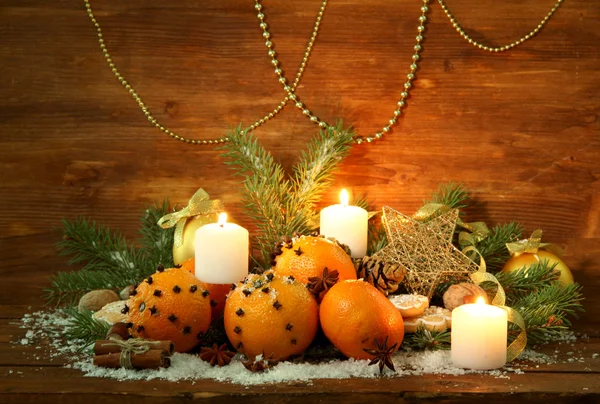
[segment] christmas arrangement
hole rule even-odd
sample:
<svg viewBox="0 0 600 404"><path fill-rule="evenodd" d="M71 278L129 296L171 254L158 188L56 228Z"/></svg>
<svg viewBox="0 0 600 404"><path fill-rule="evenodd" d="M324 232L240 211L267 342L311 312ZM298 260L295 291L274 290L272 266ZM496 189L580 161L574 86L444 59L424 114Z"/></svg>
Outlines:
<svg viewBox="0 0 600 404"><path fill-rule="evenodd" d="M102 52L113 74L135 100L150 123L177 140L196 145L219 145L226 164L240 177L243 212L258 230L252 234L226 217L224 202L199 189L183 208L173 209L168 200L146 209L140 221L140 238L134 242L87 217L63 221L63 236L56 248L80 269L55 274L45 295L56 311L27 317L25 323L33 328L36 322L48 327L54 340L67 342L70 348L59 352L78 355L77 366L88 374L122 378L210 378L246 383L249 379L241 375L262 375L253 382L304 380L320 377L369 377L399 375L442 368L455 373L499 369L539 345L571 339L570 322L583 310L581 289L555 246L542 241L542 230L534 230L528 238L519 222L501 223L490 227L484 223L468 221L469 191L458 183L444 183L410 216L390 206L372 206L366 196L353 201L342 190L340 204L319 209L320 198L332 183L332 173L354 144L371 143L389 133L401 117L414 82L424 38L430 1L422 1L410 65L391 119L372 136L357 136L341 124L332 127L295 94L312 51L327 4L322 2L296 78L291 82L281 68L263 5L257 0L254 6L269 59L286 98L271 112L244 129L240 126L219 139L190 139L173 132L158 122L142 99L115 66L89 1L83 2L95 28ZM252 135L252 131L276 116L290 102L320 128L289 175ZM495 47L479 43L468 36L442 0L438 2L456 31L467 41L485 52L505 52L535 36L563 1L559 0L534 30L511 44Z"/></svg>
<svg viewBox="0 0 600 404"><path fill-rule="evenodd" d="M63 237L57 246L59 253L70 256L69 263L81 265L81 270L56 273L45 297L59 308L64 338L75 343L92 368L115 368L146 372L171 366L173 357L184 362L190 357L207 364L206 377L219 367L264 374L283 366L351 366L352 371L375 364L378 374L393 375L399 363L406 367L415 353L450 350L443 359L454 369L497 369L519 356L525 348L569 338L571 321L582 309L581 287L575 283L556 246L541 242L541 229L524 239L522 226L514 222L488 227L484 222L469 222L464 212L470 197L462 184L445 183L410 217L390 207L369 214L365 197L354 207L347 202L317 210L318 200L331 181L336 164L348 153L353 133L340 126L320 131L289 176L251 135L241 128L231 131L221 153L232 169L244 178L242 186L245 212L256 224L259 232L250 239L247 230L223 217L224 204L200 189L182 209L172 210L167 201L147 209L141 218L140 239L134 243L126 241L120 234L88 219L63 220Z"/></svg>

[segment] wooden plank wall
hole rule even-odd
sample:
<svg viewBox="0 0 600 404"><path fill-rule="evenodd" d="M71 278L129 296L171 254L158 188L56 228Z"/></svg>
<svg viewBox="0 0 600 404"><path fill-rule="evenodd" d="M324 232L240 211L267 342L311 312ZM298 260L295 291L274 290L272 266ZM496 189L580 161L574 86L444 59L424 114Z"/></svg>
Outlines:
<svg viewBox="0 0 600 404"><path fill-rule="evenodd" d="M523 223L528 232L542 227L546 239L566 247L565 259L586 289L588 311L578 326L593 333L600 324L600 219L600 109L600 52L600 3L567 0L538 36L510 52L493 54L472 47L454 31L438 3L432 1L419 71L403 118L385 140L355 147L341 168L322 205L334 202L341 186L366 193L379 206L389 205L410 215L441 181L463 181L476 199L470 217L493 224L515 219ZM62 217L90 216L135 237L140 211L149 203L167 196L174 202L185 203L199 186L225 201L231 214L242 224L251 228L238 203L238 181L226 170L215 147L194 146L174 141L148 124L137 105L115 79L104 60L82 0L2 0L0 10L0 263L0 304L35 304L49 274L65 268L66 259L55 256L53 245L60 237L53 229ZM227 127L252 123L285 97L267 57L253 2L237 0L172 1L106 0L93 3L115 63L164 125L188 137L214 138L223 136ZM318 115L331 122L341 118L361 135L375 134L390 118L408 71L421 4L420 0L332 0L327 8L314 50L297 93ZM471 36L493 46L508 43L529 33L552 7L552 1L487 1L448 0L448 5ZM282 67L290 79L299 65L320 4L318 0L289 1L264 0L264 7ZM255 132L262 143L288 170L317 129L296 109L287 106L281 114Z"/></svg>

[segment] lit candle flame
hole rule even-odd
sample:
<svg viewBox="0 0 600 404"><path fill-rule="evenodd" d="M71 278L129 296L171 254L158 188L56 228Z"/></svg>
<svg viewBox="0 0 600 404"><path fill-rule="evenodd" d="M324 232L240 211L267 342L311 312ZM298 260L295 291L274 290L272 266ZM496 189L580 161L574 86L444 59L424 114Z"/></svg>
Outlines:
<svg viewBox="0 0 600 404"><path fill-rule="evenodd" d="M224 212L223 212L219 214L218 221L218 223L222 228L224 225L227 221L227 214Z"/></svg>
<svg viewBox="0 0 600 404"><path fill-rule="evenodd" d="M344 189L343 189L340 194L340 201L342 206L347 207L349 202L349 197L348 192Z"/></svg>
<svg viewBox="0 0 600 404"><path fill-rule="evenodd" d="M484 298L485 297L480 296L476 298L475 304L486 304L486 302Z"/></svg>

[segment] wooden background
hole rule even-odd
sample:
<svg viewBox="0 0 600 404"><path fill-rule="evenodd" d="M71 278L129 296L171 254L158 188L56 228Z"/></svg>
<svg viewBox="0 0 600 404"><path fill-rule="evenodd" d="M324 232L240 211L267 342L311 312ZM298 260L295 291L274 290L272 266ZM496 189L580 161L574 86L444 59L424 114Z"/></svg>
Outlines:
<svg viewBox="0 0 600 404"><path fill-rule="evenodd" d="M598 184L600 149L600 3L567 0L538 36L509 52L494 55L472 47L454 31L437 2L431 3L421 62L405 114L391 134L373 144L357 146L341 166L334 185L322 201L324 206L336 201L341 186L369 196L379 207L389 205L410 215L441 181L462 181L472 192L475 201L469 218L494 224L512 220L523 222L527 232L542 227L545 240L566 247L566 261L585 288L587 311L577 328L597 336L600 319L600 188ZM0 274L0 305L37 305L48 275L65 268L66 259L56 256L53 244L61 237L54 229L62 217L90 216L135 238L141 210L148 204L168 196L174 203L185 203L199 186L225 202L229 211L243 226L252 227L240 210L237 183L213 147L181 144L149 126L139 108L108 70L82 1L1 0L0 6ZM223 136L227 127L252 123L285 97L266 52L252 1L230 0L179 1L105 0L92 3L114 62L165 126L188 137L214 138ZM361 135L373 135L391 117L410 63L421 2L417 0L347 0L330 2L307 69L297 93L321 118L331 122L341 118ZM552 1L487 1L448 0L448 5L470 35L488 44L503 45L527 34L551 8ZM288 1L265 0L264 7L282 67L290 79L300 62L320 4L318 0ZM255 132L263 145L289 170L317 128L290 105L281 114Z"/></svg>

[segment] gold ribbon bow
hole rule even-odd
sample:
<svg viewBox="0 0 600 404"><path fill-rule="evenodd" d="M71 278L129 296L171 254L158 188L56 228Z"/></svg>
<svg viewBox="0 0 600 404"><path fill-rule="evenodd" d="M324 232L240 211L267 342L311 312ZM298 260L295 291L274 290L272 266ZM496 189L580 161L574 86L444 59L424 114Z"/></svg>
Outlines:
<svg viewBox="0 0 600 404"><path fill-rule="evenodd" d="M537 228L532 234L529 239L520 240L516 242L508 243L507 242L506 247L511 255L512 256L517 256L524 253L537 253L539 249L543 249L553 253L558 256L562 256L562 249L554 244L541 242L542 234L542 230Z"/></svg>
<svg viewBox="0 0 600 404"><path fill-rule="evenodd" d="M153 347L157 347L157 348L161 346L161 341L156 341L146 340L138 338L135 338L127 340L112 340L111 343L106 345L113 345L121 348L120 359L120 366L126 369L133 369L131 358L133 354L137 355L146 353L148 351Z"/></svg>
<svg viewBox="0 0 600 404"><path fill-rule="evenodd" d="M201 215L206 215L223 211L224 209L223 203L219 200L210 200L207 192L200 188L192 197L189 201L187 206L176 212L170 213L162 217L157 223L160 226L164 229L170 228L175 226L174 243L175 247L180 247L183 243L183 232L185 224L189 218Z"/></svg>
<svg viewBox="0 0 600 404"><path fill-rule="evenodd" d="M525 348L527 343L526 326L524 320L519 312L505 305L506 297L505 291L495 276L486 272L486 266L483 258L477 249L473 246L468 246L463 251L464 253L473 252L480 256L480 269L476 272L469 275L471 280L478 285L485 282L494 282L497 286L497 290L495 295L492 300L491 304L503 309L507 312L508 321L516 325L520 329L519 333L515 339L507 348L507 362L510 362L519 356L519 355Z"/></svg>

